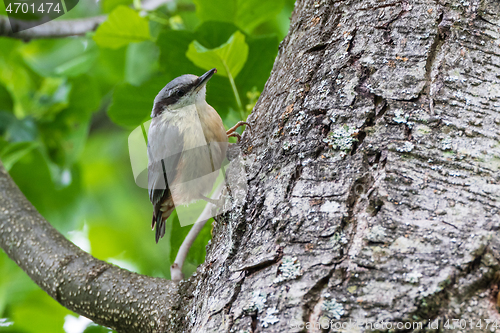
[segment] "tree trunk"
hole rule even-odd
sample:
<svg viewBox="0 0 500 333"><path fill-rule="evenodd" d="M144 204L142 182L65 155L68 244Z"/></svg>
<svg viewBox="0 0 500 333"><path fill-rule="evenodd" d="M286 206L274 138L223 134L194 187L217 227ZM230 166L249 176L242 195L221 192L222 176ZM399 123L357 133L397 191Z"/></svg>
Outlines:
<svg viewBox="0 0 500 333"><path fill-rule="evenodd" d="M449 320L447 331L458 332L460 328L453 319L465 319L468 332L486 332L486 318L500 322L497 306L500 260L499 215L500 183L500 4L497 0L447 1L314 1L298 0L293 14L289 34L282 43L274 68L260 99L249 120L253 126L243 139L249 186L247 202L217 221L205 263L181 290L184 294L184 330L194 332L323 332L318 327L358 321L359 327L350 327L352 332L376 330L430 331ZM383 321L394 326L379 326Z"/></svg>
<svg viewBox="0 0 500 333"><path fill-rule="evenodd" d="M15 192L1 171L0 240L4 249L32 276L35 270L39 285L68 307L83 298L88 306L71 308L102 324L128 332L333 332L343 322L345 331L437 331L437 325L449 332L485 332L488 318L500 324L498 289L500 282L500 173L500 2L496 0L438 2L298 0L288 36L283 40L272 74L250 119L252 130L245 132L242 143L248 180L247 202L217 219L205 262L190 279L176 286L132 274L133 280L149 285L146 291L136 283L126 288L127 274L110 266L85 274L85 266L75 274L85 279L82 291L78 286L65 287L73 278L48 280L43 277L44 269L55 267L58 273L72 274L67 261L76 266L82 253L76 252L69 258L47 253L48 263L35 266L23 255L40 237L42 246L51 232L47 232L30 243L22 242L24 227L9 232L15 219L36 224L39 219L29 207L23 214L8 194ZM116 292L111 301L84 288L90 278L93 290L114 290L117 283L124 292ZM76 250L57 237L61 248ZM20 251L12 244L26 245ZM158 310L144 312L144 306Z"/></svg>

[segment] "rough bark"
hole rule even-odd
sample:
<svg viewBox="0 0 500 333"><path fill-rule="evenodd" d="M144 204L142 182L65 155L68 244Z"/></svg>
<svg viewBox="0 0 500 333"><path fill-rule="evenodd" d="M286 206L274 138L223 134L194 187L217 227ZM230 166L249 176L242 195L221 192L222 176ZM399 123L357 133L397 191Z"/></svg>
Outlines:
<svg viewBox="0 0 500 333"><path fill-rule="evenodd" d="M272 74L250 119L253 131L244 133L242 146L248 175L247 202L217 219L205 262L196 273L170 293L161 287L163 304L157 304L155 318L168 318L169 332L322 332L317 328L291 327L327 321L347 322L352 320L423 323L423 328L403 331L427 331L429 320L463 319L483 322L482 328L472 327L469 332L485 332L484 319L500 320L497 305L499 275L500 123L500 4L497 0L469 1L322 1L298 0L288 36L283 40ZM3 248L35 279L42 281L59 271L59 278L39 284L60 300L82 287L95 259L79 252L85 260L66 262L63 254L76 249L65 241L57 255L43 238L38 249L47 251L39 264L26 256L25 246L36 243L30 237L48 237L63 242L41 218L19 194L8 200L15 190L3 170L1 181L0 239L6 244L20 244ZM101 284L108 270L92 281L99 288L116 283L118 288L129 288L127 280ZM66 277L77 265L80 282ZM166 281L150 279L149 283L172 289ZM26 235L27 225L44 230ZM158 320L150 331L166 330ZM371 331L364 325L351 331ZM50 290L62 290L60 296ZM134 331L122 325L122 331Z"/></svg>
<svg viewBox="0 0 500 333"><path fill-rule="evenodd" d="M471 1L314 1L298 0L288 35L282 43L274 68L260 99L249 119L253 130L244 136L249 188L247 202L216 222L214 239L209 247L206 262L182 289L185 296L185 331L200 332L321 332L317 329L292 328L294 324L357 320L422 323L424 331L430 320L463 319L483 322L482 328L474 327L466 331L485 332L485 318L500 321L497 305L499 259L500 137L500 4L497 0ZM364 326L351 331L371 331Z"/></svg>

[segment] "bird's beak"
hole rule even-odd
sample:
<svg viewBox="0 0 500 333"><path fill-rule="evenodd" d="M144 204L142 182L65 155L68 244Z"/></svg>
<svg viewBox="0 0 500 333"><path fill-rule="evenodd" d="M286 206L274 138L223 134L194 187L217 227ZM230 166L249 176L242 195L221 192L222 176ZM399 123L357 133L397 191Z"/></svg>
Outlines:
<svg viewBox="0 0 500 333"><path fill-rule="evenodd" d="M216 68L213 68L198 78L198 81L196 85L195 90L200 90L208 81L217 71Z"/></svg>

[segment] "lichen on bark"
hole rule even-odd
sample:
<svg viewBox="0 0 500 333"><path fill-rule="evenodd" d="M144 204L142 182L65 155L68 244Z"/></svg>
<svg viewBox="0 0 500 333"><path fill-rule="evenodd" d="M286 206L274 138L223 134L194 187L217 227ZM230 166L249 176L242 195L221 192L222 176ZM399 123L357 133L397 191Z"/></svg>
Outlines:
<svg viewBox="0 0 500 333"><path fill-rule="evenodd" d="M213 239L207 255L207 262L191 280L189 318L193 332L219 332L223 330L238 332L305 332L292 324L316 323L324 319L335 299L337 321L359 320L421 323L452 318L500 320L496 306L498 289L500 209L500 3L494 0L474 1L310 1L298 0L288 35L282 43L270 78L250 118L253 131L245 133L243 144L249 178L249 191L245 205L215 222ZM294 258L301 266L301 275L282 283L275 283L285 258ZM350 147L333 144L333 132L347 127L352 138ZM251 311L254 291L267 295L263 310ZM277 310L272 324L266 320L266 309Z"/></svg>

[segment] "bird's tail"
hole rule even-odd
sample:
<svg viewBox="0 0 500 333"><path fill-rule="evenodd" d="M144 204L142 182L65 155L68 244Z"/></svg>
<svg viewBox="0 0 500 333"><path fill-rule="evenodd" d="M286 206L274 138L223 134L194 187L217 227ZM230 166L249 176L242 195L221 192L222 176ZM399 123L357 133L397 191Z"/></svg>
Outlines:
<svg viewBox="0 0 500 333"><path fill-rule="evenodd" d="M153 214L152 223L152 229L154 229L156 225L155 234L155 240L157 244L159 240L159 239L164 237L165 233L166 223L166 221L170 215L170 212L167 217L165 213L162 214L162 211L160 211L156 214Z"/></svg>

